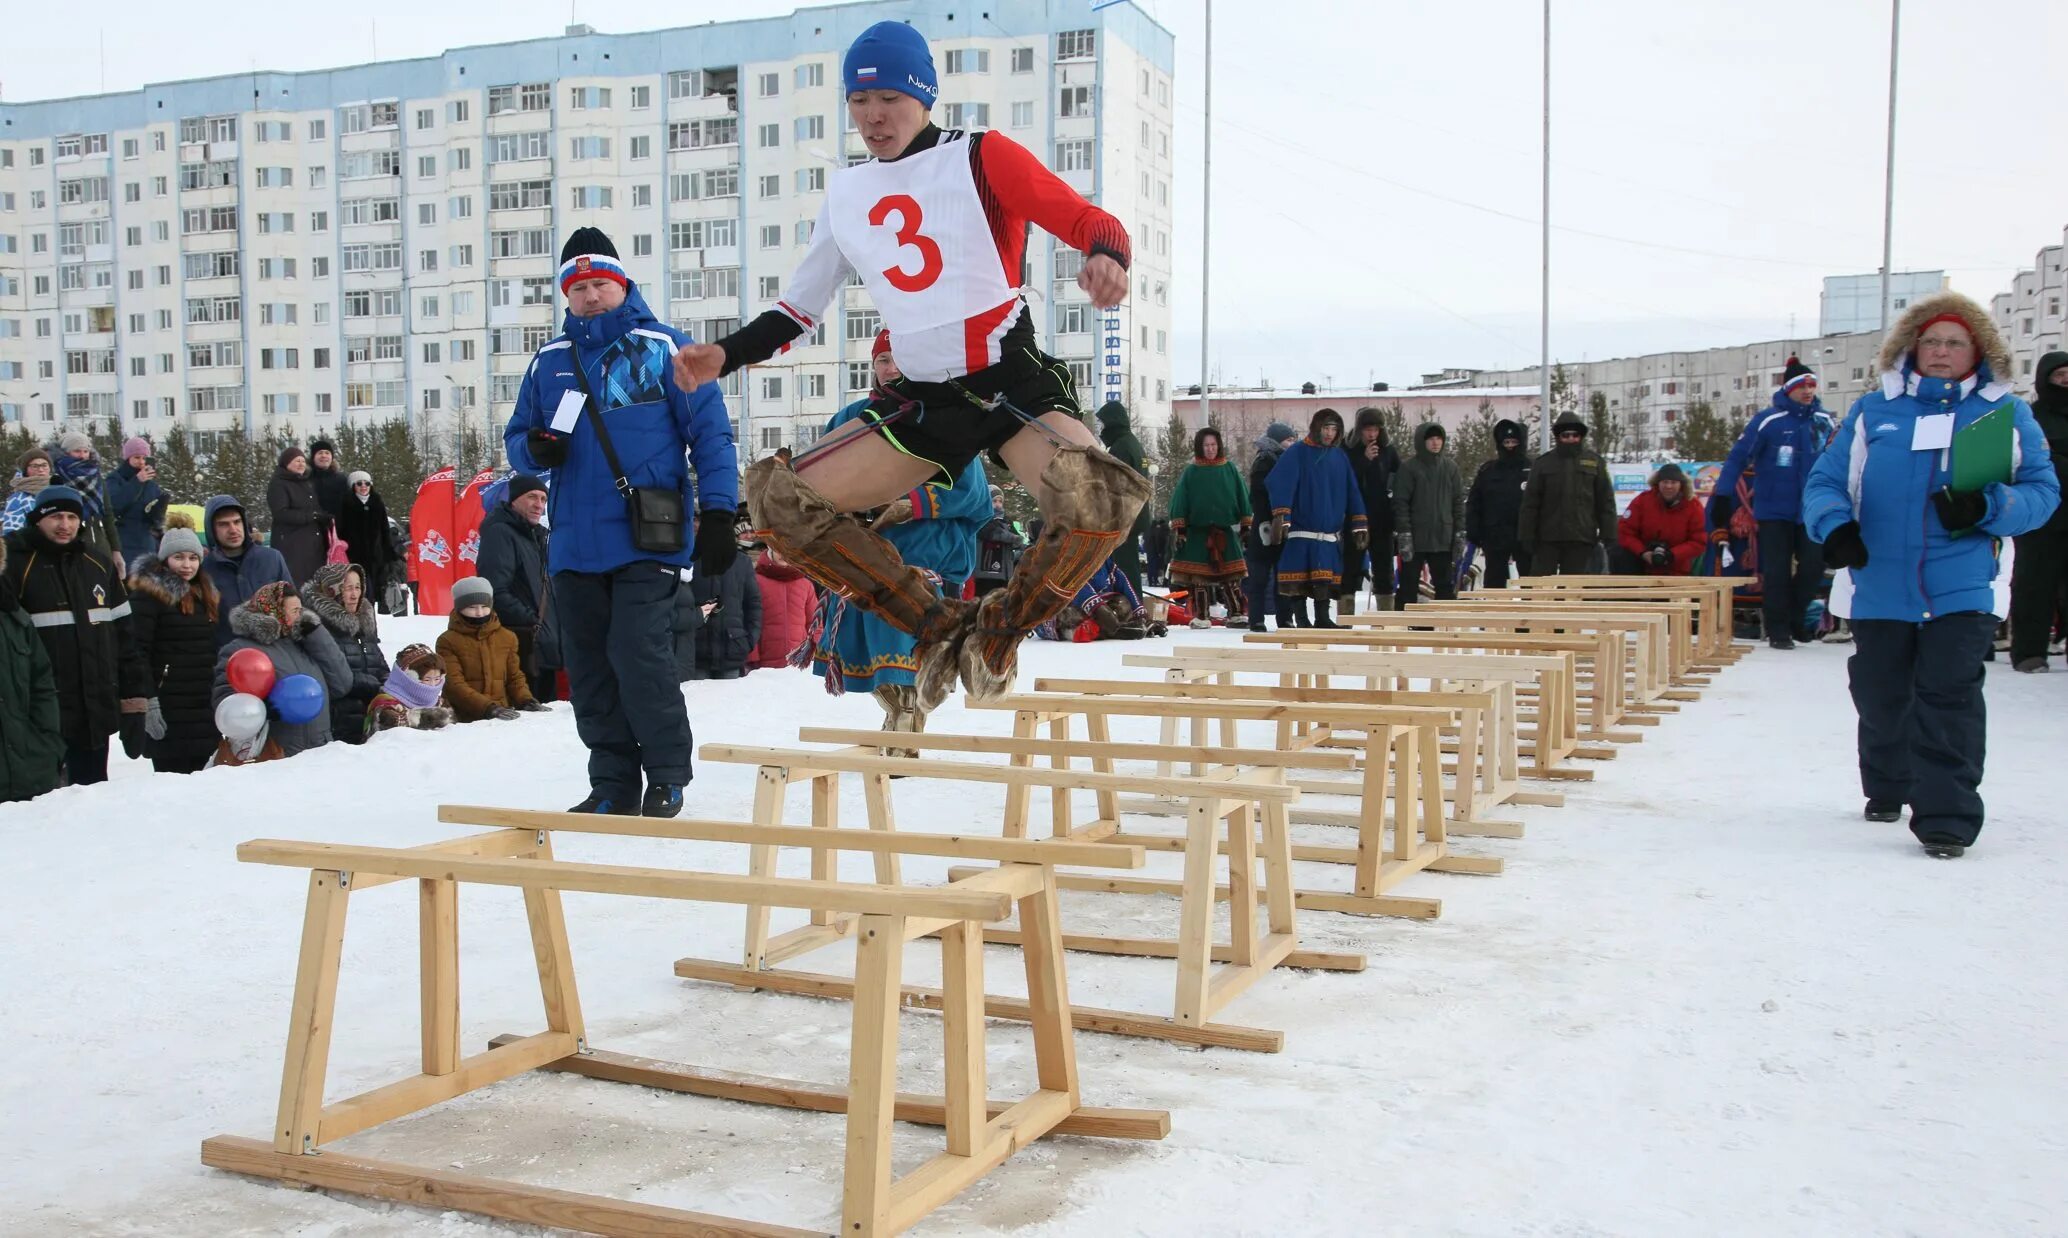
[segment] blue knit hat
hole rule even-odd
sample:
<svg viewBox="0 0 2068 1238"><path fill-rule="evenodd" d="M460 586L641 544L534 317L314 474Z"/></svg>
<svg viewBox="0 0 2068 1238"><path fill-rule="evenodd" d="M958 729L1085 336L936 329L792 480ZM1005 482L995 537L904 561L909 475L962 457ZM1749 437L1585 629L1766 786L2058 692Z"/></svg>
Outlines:
<svg viewBox="0 0 2068 1238"><path fill-rule="evenodd" d="M30 520L37 520L54 511L67 512L83 518L85 509L84 500L80 492L71 487L62 485L49 485L39 492L32 506Z"/></svg>
<svg viewBox="0 0 2068 1238"><path fill-rule="evenodd" d="M846 94L872 89L895 90L918 100L930 110L939 96L934 62L926 38L906 23L884 20L867 28L848 49L843 60L843 83Z"/></svg>

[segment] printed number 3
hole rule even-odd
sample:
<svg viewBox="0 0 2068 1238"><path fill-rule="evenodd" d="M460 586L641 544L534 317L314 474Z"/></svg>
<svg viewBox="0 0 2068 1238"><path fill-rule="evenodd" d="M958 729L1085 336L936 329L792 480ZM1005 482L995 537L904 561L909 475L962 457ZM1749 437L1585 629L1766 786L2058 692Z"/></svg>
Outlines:
<svg viewBox="0 0 2068 1238"><path fill-rule="evenodd" d="M892 286L903 292L918 292L930 287L937 281L944 268L942 253L937 243L919 231L924 219L918 201L908 195L897 194L883 197L871 210L867 219L871 226L883 226L893 212L899 216L900 226L894 237L901 247L912 246L920 253L920 270L908 273L901 265L886 269L882 273Z"/></svg>

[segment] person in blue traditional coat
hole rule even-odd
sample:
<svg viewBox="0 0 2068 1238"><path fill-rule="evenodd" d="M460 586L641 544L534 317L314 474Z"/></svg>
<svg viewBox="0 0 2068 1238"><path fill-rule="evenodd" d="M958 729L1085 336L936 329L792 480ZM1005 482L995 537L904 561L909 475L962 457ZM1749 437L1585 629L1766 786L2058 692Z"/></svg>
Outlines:
<svg viewBox="0 0 2068 1238"><path fill-rule="evenodd" d="M885 711L885 731L922 732L927 718L916 687L916 639L875 614L848 605L829 591L821 601L813 638L807 640L814 673L825 679L828 692L870 691ZM896 548L905 563L931 574L945 597L961 597L963 584L976 572L979 532L994 516L990 490L981 459L972 459L950 486L928 482L889 505L871 526ZM884 330L871 349L876 391L838 412L826 426L826 434L856 418L900 376ZM888 750L893 755L917 756L913 750Z"/></svg>
<svg viewBox="0 0 2068 1238"><path fill-rule="evenodd" d="M1109 558L1056 616L1033 629L1032 635L1039 639L1082 643L1096 639L1135 639L1166 634L1166 625L1148 619L1141 605L1140 598L1117 558Z"/></svg>
<svg viewBox="0 0 2068 1238"><path fill-rule="evenodd" d="M1325 407L1312 416L1306 438L1288 447L1265 481L1281 547L1276 580L1281 595L1292 598L1311 596L1314 600L1314 628L1337 628L1329 607L1342 572L1343 556L1338 537L1347 529L1355 550L1363 551L1368 539L1367 511L1349 457L1335 447L1344 430L1339 412Z"/></svg>

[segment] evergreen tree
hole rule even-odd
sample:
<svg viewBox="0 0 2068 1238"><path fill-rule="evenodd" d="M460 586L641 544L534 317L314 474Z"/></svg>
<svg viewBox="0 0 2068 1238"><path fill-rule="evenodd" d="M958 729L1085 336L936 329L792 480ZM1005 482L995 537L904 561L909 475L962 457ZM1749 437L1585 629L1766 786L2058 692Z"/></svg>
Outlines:
<svg viewBox="0 0 2068 1238"><path fill-rule="evenodd" d="M100 459L104 478L122 465L124 461L119 451L124 440L119 422L92 420L87 423L85 431Z"/></svg>
<svg viewBox="0 0 2068 1238"><path fill-rule="evenodd" d="M16 476L16 466L21 455L38 446L36 436L23 424L11 424L0 428L0 466L8 477Z"/></svg>
<svg viewBox="0 0 2068 1238"><path fill-rule="evenodd" d="M1475 412L1463 421L1451 437L1451 451L1468 487L1476 476L1481 466L1495 457L1498 451L1494 430L1498 418L1491 400L1483 398Z"/></svg>
<svg viewBox="0 0 2068 1238"><path fill-rule="evenodd" d="M200 488L206 497L225 493L235 498L245 506L248 528L257 529L267 522L262 486L255 492L252 486L253 445L242 426L235 425L217 433L214 447L200 469Z"/></svg>
<svg viewBox="0 0 2068 1238"><path fill-rule="evenodd" d="M1567 414L1579 415L1578 393L1574 390L1570 376L1560 362L1553 368L1550 398L1550 413L1553 424Z"/></svg>
<svg viewBox="0 0 2068 1238"><path fill-rule="evenodd" d="M199 469L185 427L175 424L156 451L155 462L159 483L170 503L199 503L205 497L201 490Z"/></svg>
<svg viewBox="0 0 2068 1238"><path fill-rule="evenodd" d="M380 494L392 517L404 519L422 481L439 466L427 460L422 437L414 431L406 418L392 418L375 426L354 427L354 468L369 473L375 491Z"/></svg>
<svg viewBox="0 0 2068 1238"><path fill-rule="evenodd" d="M1149 457L1156 470L1152 479L1152 496L1149 506L1151 520L1167 518L1170 503L1178 478L1193 459L1192 432L1180 416L1173 412L1164 430L1158 451Z"/></svg>
<svg viewBox="0 0 2068 1238"><path fill-rule="evenodd" d="M1408 424L1404 411L1398 401L1389 401L1378 406L1385 440L1404 461L1413 453L1413 430ZM1346 435L1354 426L1354 419L1346 428ZM1303 432L1305 427L1295 427Z"/></svg>
<svg viewBox="0 0 2068 1238"><path fill-rule="evenodd" d="M1625 434L1621 419L1610 407L1607 394L1597 390L1590 394L1587 419L1589 430L1589 444L1605 458L1611 458L1623 449Z"/></svg>
<svg viewBox="0 0 2068 1238"><path fill-rule="evenodd" d="M1734 444L1738 431L1726 418L1717 414L1709 401L1698 401L1683 413L1676 427L1673 449L1680 459L1693 462L1720 461L1726 457Z"/></svg>

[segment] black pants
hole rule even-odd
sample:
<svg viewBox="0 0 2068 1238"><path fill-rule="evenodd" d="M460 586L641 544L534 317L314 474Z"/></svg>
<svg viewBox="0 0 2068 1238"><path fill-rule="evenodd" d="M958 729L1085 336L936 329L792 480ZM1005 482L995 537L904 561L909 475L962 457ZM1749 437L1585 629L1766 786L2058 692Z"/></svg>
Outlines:
<svg viewBox="0 0 2068 1238"><path fill-rule="evenodd" d="M1261 623L1265 617L1277 613L1279 601L1275 586L1276 555L1271 548L1260 545L1252 537L1245 538L1244 557L1247 572L1243 584L1248 615L1252 624Z"/></svg>
<svg viewBox="0 0 2068 1238"><path fill-rule="evenodd" d="M1451 552L1419 552L1410 559L1403 559L1395 600L1396 609L1404 610L1419 599L1420 583L1425 567L1430 574L1434 587L1435 597L1440 600L1455 599L1457 595L1454 562Z"/></svg>
<svg viewBox="0 0 2068 1238"><path fill-rule="evenodd" d="M1517 547L1505 546L1481 546L1484 569L1481 586L1490 589L1499 589L1508 587L1512 574L1527 574L1520 569L1525 566L1517 561L1521 559L1521 553Z"/></svg>
<svg viewBox="0 0 2068 1238"><path fill-rule="evenodd" d="M560 572L553 577L563 656L566 662L578 735L589 751L590 786L636 802L644 780L649 784L685 785L691 778L691 731L673 657L673 622L679 578L676 569L648 561L632 564L609 573Z"/></svg>
<svg viewBox="0 0 2068 1238"><path fill-rule="evenodd" d="M1858 716L1858 752L1862 789L1867 799L1911 805L1911 829L1921 840L1944 840L1972 846L1983 823L1984 809L1978 790L1984 767L1986 728L1983 657L1990 651L1996 620L1990 613L1964 612L1917 623L1889 620L1853 619L1855 646L1849 662L1850 687Z"/></svg>
<svg viewBox="0 0 2068 1238"><path fill-rule="evenodd" d="M2061 587L2068 574L2068 523L2050 521L2047 526L2015 538L2015 558L2011 587L2011 657L2013 664L2028 658L2046 658Z"/></svg>
<svg viewBox="0 0 2068 1238"><path fill-rule="evenodd" d="M64 785L73 786L98 784L106 781L108 776L109 738L105 736L82 746L67 742L63 763Z"/></svg>
<svg viewBox="0 0 2068 1238"><path fill-rule="evenodd" d="M1579 542L1548 541L1538 543L1531 558L1531 574L1537 576L1590 574L1594 568L1596 552L1595 542Z"/></svg>
<svg viewBox="0 0 2068 1238"><path fill-rule="evenodd" d="M556 669L540 666L540 653L537 644L535 627L514 627L510 629L518 637L520 665L534 699L545 703L558 700Z"/></svg>
<svg viewBox="0 0 2068 1238"><path fill-rule="evenodd" d="M1805 623L1807 609L1823 582L1822 546L1810 539L1805 525L1784 519L1758 522L1758 548L1765 632L1769 640L1778 637L1806 637Z"/></svg>

